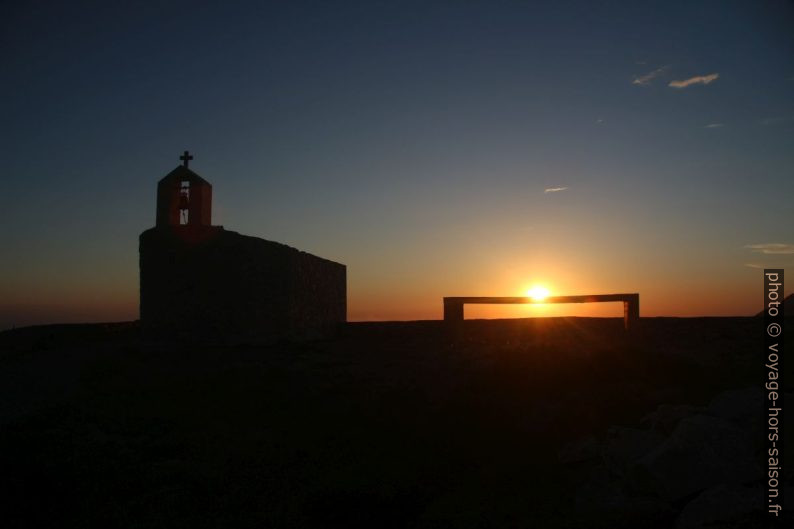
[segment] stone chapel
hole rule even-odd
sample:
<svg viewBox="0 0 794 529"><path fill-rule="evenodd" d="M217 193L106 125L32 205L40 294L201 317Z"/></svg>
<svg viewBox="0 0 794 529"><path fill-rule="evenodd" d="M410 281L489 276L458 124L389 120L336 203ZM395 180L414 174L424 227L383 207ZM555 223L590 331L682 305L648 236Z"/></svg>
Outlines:
<svg viewBox="0 0 794 529"><path fill-rule="evenodd" d="M346 266L279 243L240 234L211 224L212 185L188 167L193 157L186 150L180 158L183 162L159 181L157 189L156 225L139 236L140 294L140 320L144 337L169 341L234 344L271 342L284 339L310 339L331 335L346 321Z"/></svg>

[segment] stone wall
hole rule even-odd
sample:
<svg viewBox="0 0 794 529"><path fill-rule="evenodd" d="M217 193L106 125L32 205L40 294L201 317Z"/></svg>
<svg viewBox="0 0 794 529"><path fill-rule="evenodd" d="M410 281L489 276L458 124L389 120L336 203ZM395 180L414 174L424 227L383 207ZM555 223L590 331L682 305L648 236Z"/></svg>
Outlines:
<svg viewBox="0 0 794 529"><path fill-rule="evenodd" d="M227 231L220 227L154 227L140 235L140 313L142 327L146 336L166 340L217 343L264 343L284 339L318 338L330 335L346 320L346 267L282 244Z"/></svg>

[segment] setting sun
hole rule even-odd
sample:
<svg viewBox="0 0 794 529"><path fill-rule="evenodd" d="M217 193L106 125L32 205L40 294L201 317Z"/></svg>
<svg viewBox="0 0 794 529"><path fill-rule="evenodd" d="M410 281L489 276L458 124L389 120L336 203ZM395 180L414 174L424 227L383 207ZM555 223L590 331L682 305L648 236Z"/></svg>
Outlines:
<svg viewBox="0 0 794 529"><path fill-rule="evenodd" d="M527 290L526 295L534 301L540 301L544 300L548 296L550 292L548 288L538 285L536 285Z"/></svg>

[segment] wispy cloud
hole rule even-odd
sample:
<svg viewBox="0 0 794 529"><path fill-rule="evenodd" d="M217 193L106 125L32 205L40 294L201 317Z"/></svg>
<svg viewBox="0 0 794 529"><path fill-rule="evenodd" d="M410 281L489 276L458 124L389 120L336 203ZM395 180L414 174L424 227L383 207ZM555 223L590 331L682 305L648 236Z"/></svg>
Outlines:
<svg viewBox="0 0 794 529"><path fill-rule="evenodd" d="M719 73L713 73L706 75L700 76L696 76L683 80L675 80L670 82L668 86L675 88L685 88L692 85L699 84L707 85L719 78Z"/></svg>
<svg viewBox="0 0 794 529"><path fill-rule="evenodd" d="M761 125L773 125L790 121L793 119L791 116L778 116L776 117L770 117L760 120Z"/></svg>
<svg viewBox="0 0 794 529"><path fill-rule="evenodd" d="M744 267L745 266L750 268L759 269L764 268L763 266L755 263L745 263Z"/></svg>
<svg viewBox="0 0 794 529"><path fill-rule="evenodd" d="M750 249L754 252L769 255L794 254L794 244L772 243L767 243L763 244L757 244L747 245L744 247Z"/></svg>
<svg viewBox="0 0 794 529"><path fill-rule="evenodd" d="M724 126L724 124L720 123L712 123L705 125L704 129L705 128L719 128Z"/></svg>
<svg viewBox="0 0 794 529"><path fill-rule="evenodd" d="M566 190L570 188L566 186L561 186L563 187L556 187L546 188L543 193L548 193L561 192Z"/></svg>
<svg viewBox="0 0 794 529"><path fill-rule="evenodd" d="M645 85L649 84L652 80L662 74L669 66L663 66L646 74L641 76L636 77L632 80L632 84L637 85Z"/></svg>

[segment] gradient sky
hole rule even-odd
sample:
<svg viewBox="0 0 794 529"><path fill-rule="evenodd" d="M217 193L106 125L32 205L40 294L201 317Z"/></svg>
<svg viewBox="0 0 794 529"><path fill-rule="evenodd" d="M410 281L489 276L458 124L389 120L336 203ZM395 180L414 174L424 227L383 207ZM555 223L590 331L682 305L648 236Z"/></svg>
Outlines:
<svg viewBox="0 0 794 529"><path fill-rule="evenodd" d="M441 318L442 295L522 295L531 284L546 284L555 295L640 291L642 316L743 315L761 310L763 267L792 267L794 254L794 7L785 1L709 2L531 2L513 1L369 2L10 2L0 22L0 180L0 329L34 323L135 319L138 311L138 234L154 224L156 182L176 166L184 148L196 154L190 167L214 184L214 225L280 242L347 264L349 320ZM619 303L600 307L508 308L506 314L621 314ZM467 311L467 317L498 314L483 306Z"/></svg>

